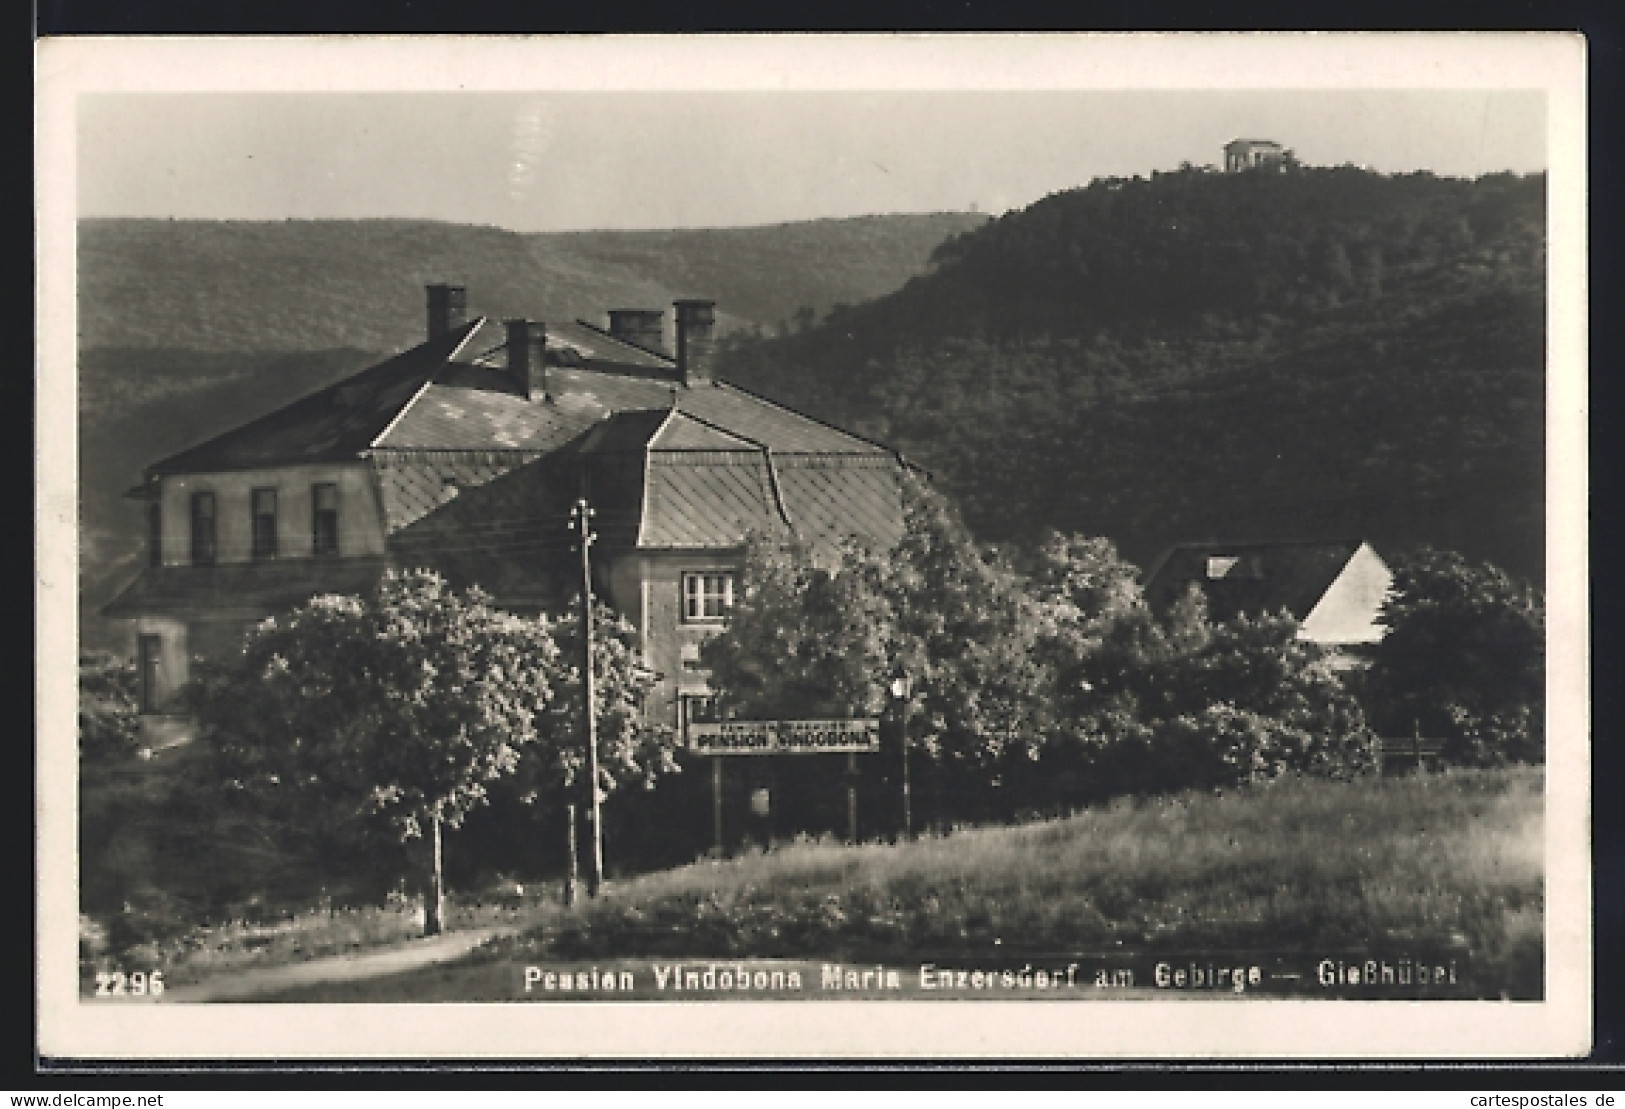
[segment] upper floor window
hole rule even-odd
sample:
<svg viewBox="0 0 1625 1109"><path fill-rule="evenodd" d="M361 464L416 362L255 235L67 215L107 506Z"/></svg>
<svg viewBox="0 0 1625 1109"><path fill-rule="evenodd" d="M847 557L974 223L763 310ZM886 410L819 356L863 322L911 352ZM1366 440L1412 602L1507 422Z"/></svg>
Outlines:
<svg viewBox="0 0 1625 1109"><path fill-rule="evenodd" d="M217 553L216 508L215 494L211 492L197 492L191 496L191 553L193 565L211 565L215 562Z"/></svg>
<svg viewBox="0 0 1625 1109"><path fill-rule="evenodd" d="M252 558L257 559L274 559L277 555L277 494L275 489L254 489L252 493Z"/></svg>
<svg viewBox="0 0 1625 1109"><path fill-rule="evenodd" d="M318 555L336 555L339 551L338 500L337 484L332 483L318 483L312 486L313 522L313 554Z"/></svg>
<svg viewBox="0 0 1625 1109"><path fill-rule="evenodd" d="M684 573L682 580L683 588L683 621L688 622L719 622L724 619L734 600L734 574L727 572Z"/></svg>
<svg viewBox="0 0 1625 1109"><path fill-rule="evenodd" d="M157 712L160 696L161 672L161 638L155 634L142 634L138 638L139 698L139 713L148 714Z"/></svg>
<svg viewBox="0 0 1625 1109"><path fill-rule="evenodd" d="M148 520L149 566L161 566L163 562L162 539L162 512L160 502L155 500L148 503L147 514Z"/></svg>

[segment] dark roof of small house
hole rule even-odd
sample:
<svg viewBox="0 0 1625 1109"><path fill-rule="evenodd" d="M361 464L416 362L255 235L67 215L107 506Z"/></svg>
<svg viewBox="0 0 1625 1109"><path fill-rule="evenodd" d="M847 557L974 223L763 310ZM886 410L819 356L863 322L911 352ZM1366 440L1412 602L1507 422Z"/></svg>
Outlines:
<svg viewBox="0 0 1625 1109"><path fill-rule="evenodd" d="M1144 594L1150 606L1162 612L1195 583L1207 596L1211 616L1225 620L1241 612L1257 615L1287 610L1298 620L1304 619L1334 583L1362 543L1356 539L1331 541L1203 542L1176 544L1161 556L1147 574ZM1237 558L1235 568L1218 579L1208 578L1209 558Z"/></svg>
<svg viewBox="0 0 1625 1109"><path fill-rule="evenodd" d="M1269 147L1279 149L1283 148L1281 143L1271 140L1236 138L1225 144L1224 149L1228 150L1234 147Z"/></svg>
<svg viewBox="0 0 1625 1109"><path fill-rule="evenodd" d="M223 564L210 567L180 566L147 567L116 599L104 607L103 615L114 618L166 613L207 615L217 618L255 618L267 612L293 607L320 593L361 594L373 588L387 565L381 557L355 557L347 558L307 558Z"/></svg>

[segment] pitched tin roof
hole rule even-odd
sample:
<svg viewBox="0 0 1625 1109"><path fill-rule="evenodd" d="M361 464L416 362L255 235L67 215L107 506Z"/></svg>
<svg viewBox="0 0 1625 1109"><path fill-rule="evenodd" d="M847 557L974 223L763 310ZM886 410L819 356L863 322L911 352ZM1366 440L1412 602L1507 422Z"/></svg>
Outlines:
<svg viewBox="0 0 1625 1109"><path fill-rule="evenodd" d="M857 534L884 550L895 545L903 535L903 513L901 503L900 467L895 459L880 455L861 457L848 456L774 455L773 460L780 496L795 533L807 539L839 539Z"/></svg>
<svg viewBox="0 0 1625 1109"><path fill-rule="evenodd" d="M1177 600L1193 582L1207 594L1211 616L1224 620L1242 612L1256 615L1287 610L1301 622L1341 574L1362 543L1357 540L1340 541L1282 541L1239 543L1206 542L1179 544L1169 549L1148 572L1144 593L1149 604L1160 610ZM1217 577L1209 577L1209 559L1238 560L1232 565L1216 564Z"/></svg>
<svg viewBox="0 0 1625 1109"><path fill-rule="evenodd" d="M149 473L207 472L354 458L375 439L413 398L436 371L469 339L478 324L477 320L424 343L371 368L150 466Z"/></svg>
<svg viewBox="0 0 1625 1109"><path fill-rule="evenodd" d="M885 448L720 381L687 387L676 381L674 361L611 337L586 324L554 325L547 330L546 398L525 398L506 369L505 329L481 318L260 418L152 465L149 473L205 472L356 458L370 451L517 451L531 455L554 450L614 412L672 407L674 395L683 409L723 434L736 436L778 452L890 454Z"/></svg>

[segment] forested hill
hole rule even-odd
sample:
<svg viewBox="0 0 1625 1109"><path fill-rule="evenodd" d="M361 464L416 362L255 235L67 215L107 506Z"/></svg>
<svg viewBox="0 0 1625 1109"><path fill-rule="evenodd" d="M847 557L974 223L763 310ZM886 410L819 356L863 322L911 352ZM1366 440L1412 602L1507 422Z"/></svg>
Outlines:
<svg viewBox="0 0 1625 1109"><path fill-rule="evenodd" d="M722 375L888 441L929 468L962 500L972 525L987 540L1027 540L1047 526L1109 536L1143 567L1170 541L1207 538L1367 537L1389 551L1428 541L1457 548L1530 577L1541 573L1543 554L1545 176L1496 175L1474 180L1307 168L1225 175L1197 169L1128 180L1098 180L954 237L934 252L932 269L886 297L834 312L795 334L760 340L736 337L723 352Z"/></svg>
<svg viewBox="0 0 1625 1109"><path fill-rule="evenodd" d="M470 311L497 316L599 320L610 308L666 308L677 295L716 298L724 326L776 326L804 308L816 312L890 292L924 268L933 249L950 236L988 220L969 212L828 219L748 228L524 234L491 227L408 220L294 220L270 222L88 219L77 230L81 348L160 349L265 353L346 348L391 352L421 339L423 284L445 280L468 285Z"/></svg>

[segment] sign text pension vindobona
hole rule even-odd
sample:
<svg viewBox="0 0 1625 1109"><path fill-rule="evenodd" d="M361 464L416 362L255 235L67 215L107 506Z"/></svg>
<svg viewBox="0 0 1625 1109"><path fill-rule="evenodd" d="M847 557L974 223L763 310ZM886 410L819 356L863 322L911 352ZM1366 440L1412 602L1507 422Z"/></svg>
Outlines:
<svg viewBox="0 0 1625 1109"><path fill-rule="evenodd" d="M688 737L691 750L699 754L723 755L870 752L879 751L879 721L875 718L852 719L756 721L738 720L688 724Z"/></svg>

